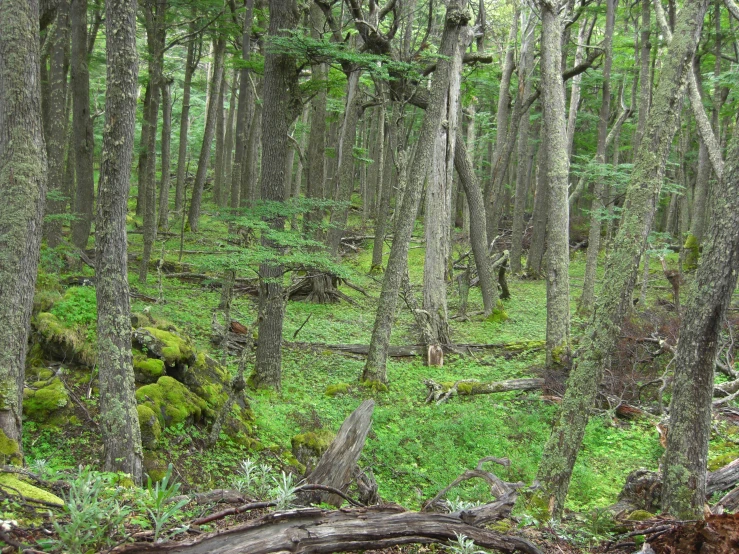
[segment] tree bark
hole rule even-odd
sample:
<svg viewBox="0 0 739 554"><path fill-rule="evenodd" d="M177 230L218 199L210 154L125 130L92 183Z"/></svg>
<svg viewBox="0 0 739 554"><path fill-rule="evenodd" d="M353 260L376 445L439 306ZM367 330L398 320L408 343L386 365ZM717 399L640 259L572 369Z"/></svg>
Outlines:
<svg viewBox="0 0 739 554"><path fill-rule="evenodd" d="M225 142L225 135L226 117L224 111L224 103L226 92L225 71L221 79L219 88L214 98L216 105L215 156L215 166L213 190L213 200L216 205L221 206L223 199L224 176Z"/></svg>
<svg viewBox="0 0 739 554"><path fill-rule="evenodd" d="M135 0L108 0L106 4L107 68L106 111L96 225L96 290L98 313L97 329L98 337L98 364L100 387L100 419L104 450L104 467L106 471L121 471L131 475L135 483L141 483L143 458L137 408L134 394L135 388L131 349L130 303L127 272L126 214L136 117L136 99L138 64L136 48L136 14L137 4Z"/></svg>
<svg viewBox="0 0 739 554"><path fill-rule="evenodd" d="M293 58L287 54L271 52L267 50L264 64L262 136L263 142L261 193L262 200L279 203L285 202L285 172L289 143L287 138L290 128L302 109L298 86L298 76ZM258 333L255 370L253 382L256 387L268 387L277 389L281 388L282 330L284 311L283 287L282 283L283 269L277 262L260 264L260 283ZM276 36L284 34L286 29L293 29L299 21L299 14L295 0L270 0L269 35ZM277 216L267 221L272 229L278 231L284 229L285 216ZM275 248L275 244L264 236L262 242L264 246Z"/></svg>
<svg viewBox="0 0 739 554"><path fill-rule="evenodd" d="M62 242L62 218L66 204L62 187L67 139L67 120L65 116L68 89L67 84L67 74L69 54L69 0L60 0L57 9L57 14L50 60L49 81L49 103L48 114L49 120L45 127L49 132L45 135L47 152L49 193L45 213L44 232L48 246L54 248Z"/></svg>
<svg viewBox="0 0 739 554"><path fill-rule="evenodd" d="M188 216L190 228L194 233L198 231L200 213L203 193L211 152L212 143L216 128L217 111L219 107L218 97L223 77L225 46L225 40L224 36L219 36L214 40L213 63L213 76L210 84L211 96L207 109L205 129L193 190Z"/></svg>
<svg viewBox="0 0 739 554"><path fill-rule="evenodd" d="M561 514L575 461L603 372L615 348L623 320L632 302L631 298L639 265L653 221L667 157L677 126L684 86L699 37L708 0L687 0L679 15L674 41L663 59L662 72L641 144L627 190L622 219L612 252L606 263L603 291L596 302L595 314L589 326L590 332L581 343L580 352L570 376L567 389L551 435L545 446L537 477L544 484L538 493L554 514Z"/></svg>
<svg viewBox="0 0 739 554"><path fill-rule="evenodd" d="M94 136L90 108L88 63L87 0L72 0L70 13L72 41L71 58L71 84L73 100L73 142L76 182L73 211L77 218L72 224L72 242L80 249L85 249L89 239L94 212L94 173L93 168Z"/></svg>
<svg viewBox="0 0 739 554"><path fill-rule="evenodd" d="M682 320L675 362L675 378L670 408L670 423L664 465L665 469L662 498L662 510L682 519L702 519L706 493L706 469L711 426L715 360L719 344L718 339L726 310L736 286L739 267L739 130L735 128L733 138L726 158L727 162L723 179L718 183L714 198L707 240L701 262L690 290L688 303Z"/></svg>
<svg viewBox="0 0 739 554"><path fill-rule="evenodd" d="M234 67L231 81L229 106L226 121L226 126L224 144L224 154L223 187L220 206L224 207L230 204L233 163L234 137L234 124L236 112L238 81L239 74Z"/></svg>
<svg viewBox="0 0 739 554"><path fill-rule="evenodd" d="M387 352L401 281L406 270L408 249L427 169L431 161L435 137L441 125L445 107L442 100L447 97L452 73L461 71L461 58L463 50L472 38L467 24L469 17L457 1L453 1L448 4L439 52L446 59L440 59L431 86L430 97L417 143L416 150L402 202L398 212L391 250L375 321L367 361L362 374L362 381L387 382L386 368Z"/></svg>
<svg viewBox="0 0 739 554"><path fill-rule="evenodd" d="M397 134L395 123L392 118L396 111L391 111L391 119L390 126L386 127L385 118L385 99L383 89L378 90L383 102L378 109L378 138L377 161L378 166L376 172L378 197L378 206L375 224L375 234L370 272L377 271L382 271L383 267L382 256L383 258L384 241L389 213L392 188L392 180L388 178L391 173L390 162L397 143L396 138ZM385 146L387 136L387 150Z"/></svg>
<svg viewBox="0 0 739 554"><path fill-rule="evenodd" d="M0 4L0 131L0 191L5 199L0 205L0 217L3 227L0 238L0 322L0 384L0 438L3 442L3 464L22 465L21 420L26 355L30 320L37 273L42 220L46 196L47 162L41 109L38 1L6 0Z"/></svg>
<svg viewBox="0 0 739 554"><path fill-rule="evenodd" d="M542 275L542 263L544 255L546 240L546 230L548 218L549 188L546 181L547 175L547 150L546 145L547 137L543 126L541 126L540 134L541 142L538 150L537 169L537 179L532 218L533 233L527 257L526 274L530 277L539 279Z"/></svg>

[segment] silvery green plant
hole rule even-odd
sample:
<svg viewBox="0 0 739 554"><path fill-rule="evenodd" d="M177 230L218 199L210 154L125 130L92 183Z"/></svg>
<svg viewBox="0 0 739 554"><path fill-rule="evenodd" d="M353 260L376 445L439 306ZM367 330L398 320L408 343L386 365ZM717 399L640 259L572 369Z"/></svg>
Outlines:
<svg viewBox="0 0 739 554"><path fill-rule="evenodd" d="M456 542L450 541L450 543L447 547L448 550L454 554L488 554L483 550L477 549L473 540L468 538L464 535L455 532L456 538Z"/></svg>
<svg viewBox="0 0 739 554"><path fill-rule="evenodd" d="M154 529L154 542L159 541L162 533L169 521L174 518L184 505L188 503L189 499L185 498L175 501L174 498L178 495L180 488L180 484L172 480L173 465L169 464L166 472L162 480L153 485L150 476L148 479L146 488L140 496L138 500L140 507L146 511L150 519Z"/></svg>
<svg viewBox="0 0 739 554"><path fill-rule="evenodd" d="M294 483L294 476L291 474L286 474L283 470L280 477L273 477L273 481L275 485L272 489L270 498L275 504L275 509L279 511L288 509L293 503L296 497L296 491L298 484Z"/></svg>

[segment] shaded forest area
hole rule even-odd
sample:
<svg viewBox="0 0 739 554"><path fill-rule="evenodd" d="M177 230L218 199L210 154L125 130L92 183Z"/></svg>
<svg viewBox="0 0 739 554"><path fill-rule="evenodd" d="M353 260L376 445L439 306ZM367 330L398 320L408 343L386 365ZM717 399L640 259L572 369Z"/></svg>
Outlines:
<svg viewBox="0 0 739 554"><path fill-rule="evenodd" d="M0 338L0 546L10 552L476 552L735 552L739 541L739 369L734 356L739 319L736 284L739 271L739 8L734 0L478 0L0 0Z"/></svg>

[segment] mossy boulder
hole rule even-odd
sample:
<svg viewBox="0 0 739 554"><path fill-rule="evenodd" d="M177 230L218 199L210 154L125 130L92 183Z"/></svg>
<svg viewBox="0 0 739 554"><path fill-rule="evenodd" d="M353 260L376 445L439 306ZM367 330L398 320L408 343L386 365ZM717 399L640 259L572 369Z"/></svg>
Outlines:
<svg viewBox="0 0 739 554"><path fill-rule="evenodd" d="M195 351L190 340L182 337L172 332L149 326L136 329L133 334L133 342L134 346L151 357L159 358L164 361L167 367L179 367L192 364L195 360Z"/></svg>
<svg viewBox="0 0 739 554"><path fill-rule="evenodd" d="M166 460L151 452L144 452L143 468L149 479L154 483L161 481L166 474L168 466Z"/></svg>
<svg viewBox="0 0 739 554"><path fill-rule="evenodd" d="M334 397L340 394L347 394L352 389L348 383L338 383L336 384L326 386L325 394L330 397Z"/></svg>
<svg viewBox="0 0 739 554"><path fill-rule="evenodd" d="M68 422L69 412L69 396L60 378L56 377L47 381L36 381L31 386L24 389L23 397L23 407L24 415L29 419L38 423L56 426L60 426Z"/></svg>
<svg viewBox="0 0 739 554"><path fill-rule="evenodd" d="M32 319L32 324L35 331L35 337L42 350L44 356L51 359L61 360L89 367L94 366L96 359L95 344L83 335L79 327L71 327L66 325L56 315L49 312L41 312Z"/></svg>
<svg viewBox="0 0 739 554"><path fill-rule="evenodd" d="M2 429L0 429L0 461L4 465L22 465L22 457L21 455L18 441L10 438L6 435Z"/></svg>
<svg viewBox="0 0 739 554"><path fill-rule="evenodd" d="M183 422L196 422L201 419L207 407L207 403L174 378L167 376L163 376L158 379L156 383L142 386L136 392L137 402L149 408L158 417L161 427L168 427Z"/></svg>
<svg viewBox="0 0 739 554"><path fill-rule="evenodd" d="M133 365L136 383L145 384L155 383L161 376L165 375L165 368L164 361L158 358L149 358L139 350L134 349L133 354Z"/></svg>
<svg viewBox="0 0 739 554"><path fill-rule="evenodd" d="M34 315L42 312L49 312L54 304L63 297L57 290L42 290L37 290L34 296L32 312Z"/></svg>
<svg viewBox="0 0 739 554"><path fill-rule="evenodd" d="M152 449L156 448L158 440L161 434L162 427L157 415L149 405L139 404L137 408L142 441L144 447Z"/></svg>
<svg viewBox="0 0 739 554"><path fill-rule="evenodd" d="M34 500L55 505L60 507L64 507L64 501L54 494L33 485L9 473L2 473L0 476L0 487L5 493L11 497L21 494L26 499Z"/></svg>
<svg viewBox="0 0 739 554"><path fill-rule="evenodd" d="M211 409L217 411L227 401L231 377L228 371L209 356L202 352L197 352L192 363L181 367L176 376L182 382L192 391L206 401Z"/></svg>
<svg viewBox="0 0 739 554"><path fill-rule="evenodd" d="M654 517L654 515L648 511L639 509L633 511L629 513L626 519L629 521L645 521L650 519Z"/></svg>
<svg viewBox="0 0 739 554"><path fill-rule="evenodd" d="M328 448L334 439L336 434L328 430L323 429L313 432L309 432L294 436L291 440L292 452L296 459L302 464L306 466L306 471L309 472L315 467L323 454Z"/></svg>

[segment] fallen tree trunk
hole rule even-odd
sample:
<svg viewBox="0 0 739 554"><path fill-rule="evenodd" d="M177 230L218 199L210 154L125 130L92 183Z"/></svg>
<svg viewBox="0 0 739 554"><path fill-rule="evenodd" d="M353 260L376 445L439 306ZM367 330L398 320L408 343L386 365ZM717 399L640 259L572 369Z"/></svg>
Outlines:
<svg viewBox="0 0 739 554"><path fill-rule="evenodd" d="M510 352L533 351L544 347L545 341L524 341L522 342L478 344L474 343L468 343L441 345L445 352L463 354L478 350L498 350ZM369 349L369 345L357 344L332 344L297 342L286 342L286 346L294 348L311 348L331 350L348 354L366 355ZM393 357L407 357L422 356L426 354L426 347L420 343L415 345L390 346L388 356Z"/></svg>
<svg viewBox="0 0 739 554"><path fill-rule="evenodd" d="M405 544L445 543L456 540L458 534L473 540L477 547L494 549L505 553L522 552L529 554L542 554L537 547L525 539L475 527L463 521L463 512L447 514L407 512L399 506L381 506L334 511L311 508L268 514L259 519L222 532L210 533L189 541L177 542L134 544L116 548L112 552L130 554L160 552L191 554L265 554L275 552L288 552L296 554L346 552L364 550L377 550Z"/></svg>
<svg viewBox="0 0 739 554"><path fill-rule="evenodd" d="M487 394L516 391L541 390L545 384L545 379L541 378L529 378L527 379L513 379L504 381L490 382L485 383L473 380L459 380L455 382L439 383L431 379L424 380L424 383L429 391L426 399L426 403L435 402L439 404L444 402L450 398L456 396L462 396L480 394Z"/></svg>

